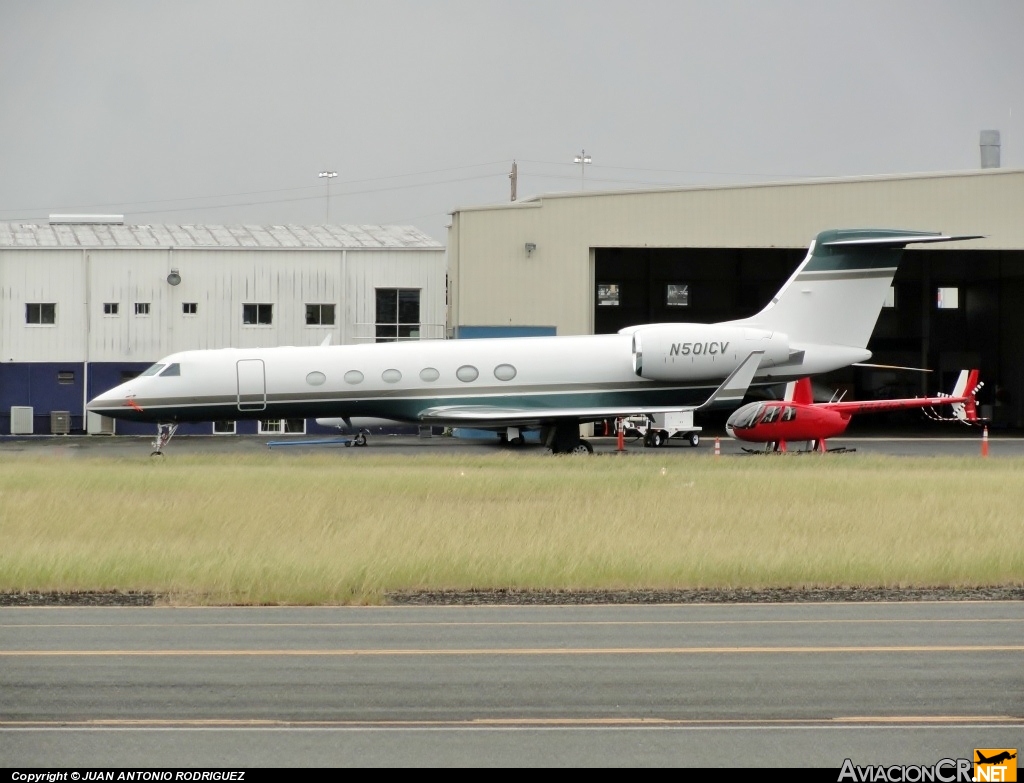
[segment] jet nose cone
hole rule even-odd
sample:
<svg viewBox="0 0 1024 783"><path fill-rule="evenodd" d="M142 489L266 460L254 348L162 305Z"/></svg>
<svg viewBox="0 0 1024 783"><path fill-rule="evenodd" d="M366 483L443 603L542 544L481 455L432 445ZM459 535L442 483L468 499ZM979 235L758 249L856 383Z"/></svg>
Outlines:
<svg viewBox="0 0 1024 783"><path fill-rule="evenodd" d="M87 411L107 410L124 406L127 395L125 389L119 386L95 397L88 401L86 405Z"/></svg>

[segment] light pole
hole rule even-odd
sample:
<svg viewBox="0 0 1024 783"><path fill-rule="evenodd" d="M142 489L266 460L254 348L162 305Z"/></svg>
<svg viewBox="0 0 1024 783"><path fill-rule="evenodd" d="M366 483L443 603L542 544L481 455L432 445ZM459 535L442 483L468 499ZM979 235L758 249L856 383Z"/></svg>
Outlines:
<svg viewBox="0 0 1024 783"><path fill-rule="evenodd" d="M581 165L581 190L585 190L585 182L584 178L585 174L585 166L592 163L592 158L584 152L586 151L581 149L581 153L575 156L574 163Z"/></svg>
<svg viewBox="0 0 1024 783"><path fill-rule="evenodd" d="M325 224L330 224L330 180L338 176L336 171L321 171L317 176L325 180L326 188L326 197Z"/></svg>

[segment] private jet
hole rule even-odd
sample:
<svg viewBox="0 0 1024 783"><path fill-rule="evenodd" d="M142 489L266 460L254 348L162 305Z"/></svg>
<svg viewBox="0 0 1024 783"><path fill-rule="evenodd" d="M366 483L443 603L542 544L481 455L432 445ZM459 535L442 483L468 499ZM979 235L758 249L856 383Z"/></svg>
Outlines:
<svg viewBox="0 0 1024 783"><path fill-rule="evenodd" d="M191 350L166 356L138 376L90 400L86 409L108 417L156 423L155 455L161 453L180 422L279 418L375 418L400 423L485 429L514 440L529 430L540 430L543 442L555 453L584 453L593 449L580 435L580 424L611 418L737 405L750 385L771 385L842 368L871 358L866 347L905 247L909 244L946 242L980 238L888 229L835 229L818 233L803 261L763 310L748 318L711 324L661 323L631 326L609 335L407 341L357 345Z"/></svg>

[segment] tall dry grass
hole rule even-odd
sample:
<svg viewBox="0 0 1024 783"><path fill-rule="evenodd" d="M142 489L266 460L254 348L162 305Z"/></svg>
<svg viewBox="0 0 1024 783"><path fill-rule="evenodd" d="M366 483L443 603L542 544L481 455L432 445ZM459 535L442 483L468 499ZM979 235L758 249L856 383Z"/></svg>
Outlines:
<svg viewBox="0 0 1024 783"><path fill-rule="evenodd" d="M181 603L373 603L392 590L493 588L548 589L815 586L962 586L1024 583L1021 511L1024 507L1024 460L886 458L855 455L671 460L654 455L571 458L505 453L475 457L340 457L334 454L288 455L272 454L229 458L178 456L162 461L4 456L0 459L0 591L128 590L160 592Z"/></svg>

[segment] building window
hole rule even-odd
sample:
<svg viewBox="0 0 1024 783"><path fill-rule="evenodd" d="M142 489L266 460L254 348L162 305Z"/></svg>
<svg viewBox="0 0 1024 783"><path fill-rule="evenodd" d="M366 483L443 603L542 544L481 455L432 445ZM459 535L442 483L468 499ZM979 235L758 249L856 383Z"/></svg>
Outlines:
<svg viewBox="0 0 1024 783"><path fill-rule="evenodd" d="M273 321L273 304L267 303L248 303L243 305L243 324L248 325L271 325Z"/></svg>
<svg viewBox="0 0 1024 783"><path fill-rule="evenodd" d="M420 289L377 288L376 293L376 302L375 321L377 342L420 339Z"/></svg>
<svg viewBox="0 0 1024 783"><path fill-rule="evenodd" d="M183 302L182 305L182 311L184 315L196 315L198 306L196 302Z"/></svg>
<svg viewBox="0 0 1024 783"><path fill-rule="evenodd" d="M135 302L134 309L135 315L140 316L146 316L150 315L150 302Z"/></svg>
<svg viewBox="0 0 1024 783"><path fill-rule="evenodd" d="M311 325L326 326L335 324L335 304L306 304L306 324Z"/></svg>
<svg viewBox="0 0 1024 783"><path fill-rule="evenodd" d="M108 302L103 304L103 312L105 316L119 316L119 303L115 302Z"/></svg>
<svg viewBox="0 0 1024 783"><path fill-rule="evenodd" d="M959 309L959 289L956 287L939 287L937 290L936 304L938 309Z"/></svg>
<svg viewBox="0 0 1024 783"><path fill-rule="evenodd" d="M58 385L70 385L75 383L75 371L58 371L57 376Z"/></svg>
<svg viewBox="0 0 1024 783"><path fill-rule="evenodd" d="M212 431L214 435L234 435L236 432L236 422L228 420L229 421L214 421L212 427Z"/></svg>
<svg viewBox="0 0 1024 783"><path fill-rule="evenodd" d="M883 303L883 308L896 309L896 290L894 285L890 285Z"/></svg>
<svg viewBox="0 0 1024 783"><path fill-rule="evenodd" d="M306 424L305 419L272 419L270 420L259 420L259 434L305 434L305 430Z"/></svg>
<svg viewBox="0 0 1024 783"><path fill-rule="evenodd" d="M689 288L688 284L680 284L666 284L666 305L670 307L688 307L690 303L689 298Z"/></svg>
<svg viewBox="0 0 1024 783"><path fill-rule="evenodd" d="M55 313L56 307L55 303L28 303L26 306L26 323L32 325L55 325Z"/></svg>
<svg viewBox="0 0 1024 783"><path fill-rule="evenodd" d="M606 283L597 285L597 306L620 306L620 285L615 283Z"/></svg>

